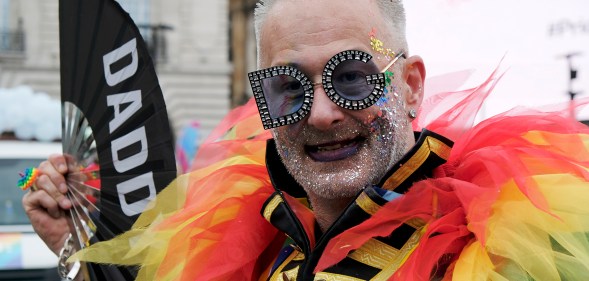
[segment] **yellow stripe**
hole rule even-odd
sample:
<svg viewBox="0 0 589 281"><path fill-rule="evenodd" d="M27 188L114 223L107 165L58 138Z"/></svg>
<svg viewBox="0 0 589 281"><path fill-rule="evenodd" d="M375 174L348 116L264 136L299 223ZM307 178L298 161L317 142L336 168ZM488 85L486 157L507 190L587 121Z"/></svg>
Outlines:
<svg viewBox="0 0 589 281"><path fill-rule="evenodd" d="M269 222L272 214L279 204L283 202L282 197L278 196L280 195L275 195L273 199L269 202L264 210L264 215L263 213L264 218Z"/></svg>
<svg viewBox="0 0 589 281"><path fill-rule="evenodd" d="M402 266L411 254L415 250L419 243L420 239L425 232L427 226L414 232L410 238L401 249L398 254L395 258L393 262L389 264L389 266L384 269L372 279L370 279L374 281L387 280L397 271L400 266Z"/></svg>
<svg viewBox="0 0 589 281"><path fill-rule="evenodd" d="M267 280L272 281L283 281L283 275L282 271L286 265L288 265L298 254L298 253L295 249L289 256L275 271L273 275ZM296 267L288 271L284 272L289 280L296 280L297 274L299 267L299 266Z"/></svg>
<svg viewBox="0 0 589 281"><path fill-rule="evenodd" d="M367 213L371 215L373 215L382 207L379 205L370 198L366 193L362 192L358 197L356 200L356 204L363 210Z"/></svg>
<svg viewBox="0 0 589 281"><path fill-rule="evenodd" d="M331 273L324 272L320 272L318 273L317 273L314 279L316 281L361 281L365 279L360 279L348 276Z"/></svg>
<svg viewBox="0 0 589 281"><path fill-rule="evenodd" d="M283 281L295 281L297 278L299 267L299 266L296 267L288 271L282 272L277 275L276 279L272 279L270 280ZM287 280L284 279L284 276L286 276Z"/></svg>
<svg viewBox="0 0 589 281"><path fill-rule="evenodd" d="M399 251L393 247L386 244L378 240L374 239L369 239L363 246L349 254L348 257L352 259L362 263L379 269L383 269L392 262L393 259L398 255Z"/></svg>
<svg viewBox="0 0 589 281"><path fill-rule="evenodd" d="M449 157L451 152L451 147L450 147L441 141L435 138L431 137L427 137L426 140L428 143L431 151L446 161Z"/></svg>
<svg viewBox="0 0 589 281"><path fill-rule="evenodd" d="M413 156L404 164L387 180L383 186L384 189L389 190L393 190L406 180L412 174L420 167L424 164L427 159L432 152L441 158L447 160L450 154L451 148L443 142L432 137L428 136Z"/></svg>
<svg viewBox="0 0 589 281"><path fill-rule="evenodd" d="M422 220L418 218L414 218L416 219L412 219L404 223L416 229L421 229L424 225L425 227L425 222Z"/></svg>

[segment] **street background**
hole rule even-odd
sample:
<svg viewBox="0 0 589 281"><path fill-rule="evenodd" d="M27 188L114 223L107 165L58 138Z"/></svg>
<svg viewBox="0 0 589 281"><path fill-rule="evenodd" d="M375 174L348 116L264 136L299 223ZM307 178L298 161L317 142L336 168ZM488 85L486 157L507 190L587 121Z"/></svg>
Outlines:
<svg viewBox="0 0 589 281"><path fill-rule="evenodd" d="M565 0L561 1L539 0L521 0L517 1L499 0L414 0L405 2L408 20L407 34L412 53L421 55L425 61L429 77L460 70L474 70L473 74L464 87L475 86L485 80L495 68L500 67L506 74L486 103L479 118L485 118L517 106L538 106L569 101L569 90L578 93L577 98L589 96L589 0ZM577 72L577 79L570 85L569 65L565 55L573 55L571 61ZM579 119L589 120L589 112L585 111L579 114Z"/></svg>

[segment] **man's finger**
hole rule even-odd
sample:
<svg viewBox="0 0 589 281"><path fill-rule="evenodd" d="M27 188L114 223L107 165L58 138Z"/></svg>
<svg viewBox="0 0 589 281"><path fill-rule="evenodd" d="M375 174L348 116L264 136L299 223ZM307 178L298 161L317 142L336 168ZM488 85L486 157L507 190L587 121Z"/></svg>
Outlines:
<svg viewBox="0 0 589 281"><path fill-rule="evenodd" d="M47 175L41 174L37 180L37 188L44 190L48 194L49 194L52 199L58 203L61 208L66 209L71 208L71 203L64 194L58 188L52 179Z"/></svg>
<svg viewBox="0 0 589 281"><path fill-rule="evenodd" d="M54 154L49 157L48 161L43 162L39 167L41 173L45 174L50 177L51 180L61 193L65 194L67 191L67 187L65 178L64 174L68 172L68 168L67 168L65 159L62 155Z"/></svg>
<svg viewBox="0 0 589 281"><path fill-rule="evenodd" d="M67 164L64 155L58 154L53 154L49 156L48 160L56 169L56 170L62 174L64 174L68 172Z"/></svg>
<svg viewBox="0 0 589 281"><path fill-rule="evenodd" d="M62 213L59 205L57 201L45 192L45 190L38 190L38 191L28 193L23 196L23 206L28 216L32 219L40 213L45 213L56 219L60 218Z"/></svg>

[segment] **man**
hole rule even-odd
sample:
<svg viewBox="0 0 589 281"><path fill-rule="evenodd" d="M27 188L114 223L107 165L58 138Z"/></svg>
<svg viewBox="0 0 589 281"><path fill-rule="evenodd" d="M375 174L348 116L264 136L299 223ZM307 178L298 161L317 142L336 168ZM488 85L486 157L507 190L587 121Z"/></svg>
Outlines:
<svg viewBox="0 0 589 281"><path fill-rule="evenodd" d="M484 279L514 276L538 278L538 273L511 254L486 247L507 236L489 235L486 222L496 223L494 214L503 211L494 203L504 183L514 175L497 172L501 183L487 187L491 173L466 156L481 142L471 134L472 148L462 143L447 165L442 165L450 156L451 140L426 130L414 135L411 124L422 102L425 68L421 57L410 55L405 37L404 11L400 1L368 0L346 2L331 0L276 0L261 2L255 12L259 71L249 74L264 127L270 129L273 138L266 147L254 148L264 133L233 140L227 147L239 143L253 161L244 161L227 156L227 166L215 163L188 176L189 186L185 207L147 231L135 230L150 238L130 248L115 243L103 249L140 252L141 247L151 248L158 230L167 238L165 249L149 253L158 257L144 263L139 278L163 280L234 280L238 279L285 280L419 280L446 278L458 280ZM37 231L56 253L63 243L65 227L62 210L72 206L64 197L63 174L67 172L62 157L55 156L40 165L42 175L37 182L41 191L26 194L22 202ZM567 250L558 251L571 266L573 272L564 272L553 263L545 263L549 276L566 277L587 273L581 259L588 249L579 248L584 238L573 238L579 255L555 234L558 245ZM548 212L543 196L533 193L532 205ZM110 261L96 253L89 261ZM264 153L268 174L261 168L265 161L258 157ZM500 170L510 162L497 162ZM260 209L263 217L250 215ZM568 231L583 233L587 227ZM60 228L51 228L48 222L55 222ZM486 156L504 155L499 151Z"/></svg>
<svg viewBox="0 0 589 281"><path fill-rule="evenodd" d="M406 52L407 44L404 39L404 20L397 23L383 16L378 1L343 5L339 2L333 10L334 3L327 1L312 2L302 1L267 1L266 6L257 10L257 24L259 64L261 69L281 65L294 65L312 81L314 98L310 113L305 120L289 125L274 128L272 132L279 155L289 171L306 192L316 212L318 222L324 232L331 225L360 190L367 186L378 183L385 174L415 143L411 125L410 109L418 109L423 96L422 84L426 75L422 59L416 56L401 59L389 69L395 76L392 83L396 86L399 97L389 99L386 104L361 110L348 110L339 106L330 100L321 82L324 67L331 58L342 51L357 50L373 54L373 59L368 63L375 63L377 71L383 69L392 59L377 58L379 54L371 48L369 34L372 28L381 31L383 42L391 42L389 47L397 52ZM379 1L402 19L403 14L402 7L389 1ZM314 181L308 180L311 174Z"/></svg>

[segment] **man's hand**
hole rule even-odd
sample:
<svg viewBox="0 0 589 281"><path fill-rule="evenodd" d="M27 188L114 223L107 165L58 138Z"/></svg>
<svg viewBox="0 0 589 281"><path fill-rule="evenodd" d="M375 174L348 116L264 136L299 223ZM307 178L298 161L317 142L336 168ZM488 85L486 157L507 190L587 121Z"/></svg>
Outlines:
<svg viewBox="0 0 589 281"><path fill-rule="evenodd" d="M28 192L23 196L22 203L25 211L35 231L54 253L58 255L70 231L66 217L65 211L71 208L72 204L65 195L67 192L66 182L64 176L68 171L64 155L51 155L48 160L41 163L38 168L40 175L36 181L37 190Z"/></svg>

